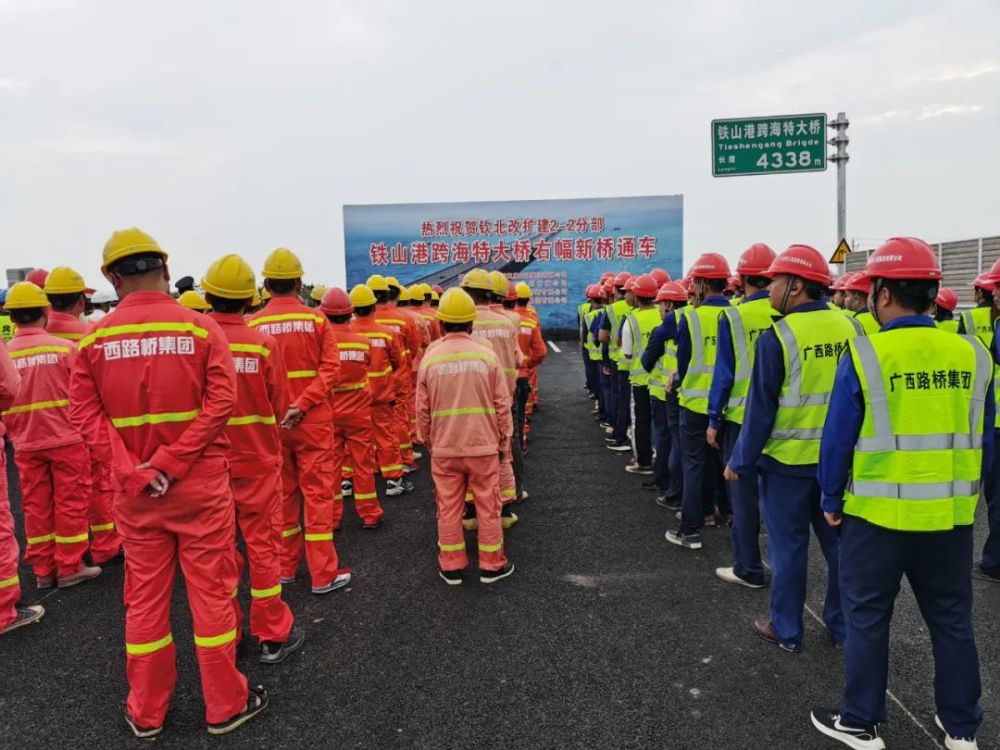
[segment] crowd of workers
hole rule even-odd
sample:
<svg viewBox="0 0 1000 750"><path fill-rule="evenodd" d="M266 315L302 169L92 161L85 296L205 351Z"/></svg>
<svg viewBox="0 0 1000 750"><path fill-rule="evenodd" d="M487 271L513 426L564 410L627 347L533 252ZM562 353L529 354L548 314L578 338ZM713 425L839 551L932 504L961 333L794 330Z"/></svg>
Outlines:
<svg viewBox="0 0 1000 750"><path fill-rule="evenodd" d="M761 515L766 528L770 591L770 614L752 623L752 632L789 653L802 651L810 527L829 568L823 619L833 644L843 650L847 684L840 707L813 709L812 724L825 735L858 750L885 748L878 726L885 721L890 621L903 574L909 580L934 645L936 721L948 750L972 750L981 719L979 666L972 625L973 519L981 490L988 501L990 533L974 574L1000 582L1000 439L993 390L994 367L1000 367L1000 337L994 337L994 286L1000 282L1000 261L974 281L976 306L954 317L958 296L941 285L942 273L935 251L918 238L893 238L872 253L863 272L832 278L825 258L813 247L794 244L778 255L765 244L754 244L741 255L734 275L723 255L704 253L678 282L658 268L640 276L608 272L588 288L579 315L586 382L608 449L630 455L624 471L649 477L642 486L657 493L656 503L675 514L665 540L683 550L701 550L705 527L729 526L733 564L714 571L721 581L756 590L768 584L760 548Z"/></svg>
<svg viewBox="0 0 1000 750"><path fill-rule="evenodd" d="M238 255L227 255L210 264L197 290L190 276L177 281L177 298L171 294L168 254L151 236L135 228L114 232L103 250L102 272L115 294L94 292L73 268L35 269L0 295L0 405L0 435L8 433L20 482L27 564L37 589L74 587L100 576L104 565L125 561L126 721L136 738L154 739L161 733L176 679L175 648L170 628L170 607L177 564L185 578L209 733L226 734L263 711L269 700L264 687L250 685L235 663L238 645L256 638L261 664L278 664L303 644L304 636L281 592L295 583L304 559L312 594L324 595L349 585L352 571L340 561L333 538L351 497L364 530L377 530L386 518L375 477L384 479L384 496L393 497L414 491L407 478L427 451L437 507L439 575L447 585L462 585L468 561L464 531L476 531L480 582L490 585L514 573L504 551L504 532L519 521L512 506L527 499L523 467L530 419L538 408L537 369L547 354L530 288L496 271L471 269L454 289L402 283L376 274L352 289L303 287L304 269L294 253L281 247L264 260L262 289L251 266ZM42 605L22 606L18 548L0 451L0 635L37 622L45 615ZM249 638L245 636L238 592L245 567L249 567ZM247 557L237 548L237 528Z"/></svg>

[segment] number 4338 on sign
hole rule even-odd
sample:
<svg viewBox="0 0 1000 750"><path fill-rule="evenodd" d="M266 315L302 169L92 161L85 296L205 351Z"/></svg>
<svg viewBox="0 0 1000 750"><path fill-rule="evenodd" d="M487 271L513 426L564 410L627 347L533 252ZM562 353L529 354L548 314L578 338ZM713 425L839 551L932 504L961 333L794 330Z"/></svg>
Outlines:
<svg viewBox="0 0 1000 750"><path fill-rule="evenodd" d="M824 171L827 165L825 138L827 119L825 114L805 114L747 118L720 119L712 121L712 143L713 175L717 177L798 172Z"/></svg>

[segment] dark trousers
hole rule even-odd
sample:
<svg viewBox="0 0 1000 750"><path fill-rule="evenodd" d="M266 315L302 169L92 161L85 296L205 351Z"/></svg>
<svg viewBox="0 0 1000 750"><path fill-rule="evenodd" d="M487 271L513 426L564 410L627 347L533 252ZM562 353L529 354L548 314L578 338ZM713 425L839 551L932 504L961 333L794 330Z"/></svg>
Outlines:
<svg viewBox="0 0 1000 750"><path fill-rule="evenodd" d="M984 493L987 503L989 532L982 552L981 567L984 573L993 576L1000 577L1000 443L996 442L1000 435L1000 430L994 433L994 448L991 472L984 477Z"/></svg>
<svg viewBox="0 0 1000 750"><path fill-rule="evenodd" d="M706 433L708 425L708 416L680 407L680 435L683 490L681 532L691 533L700 529L704 524L705 516L713 513L717 502L726 497L721 476L722 471L721 458L718 451L710 447L706 441ZM722 500L723 504L728 506L728 500Z"/></svg>
<svg viewBox="0 0 1000 750"><path fill-rule="evenodd" d="M518 377L516 381L515 398L512 411L514 426L514 434L512 444L512 461L516 487L516 496L519 500L523 489L524 459L523 452L524 429L526 420L526 406L531 390L529 379L525 377Z"/></svg>
<svg viewBox="0 0 1000 750"><path fill-rule="evenodd" d="M776 634L782 643L801 646L803 638L803 614L806 597L810 525L815 533L828 566L828 579L823 619L833 638L840 644L845 639L845 626L840 594L839 579L838 536L826 522L820 507L820 488L815 476L802 477L790 476L760 469L761 507L768 530L768 559L772 571L771 592L771 621Z"/></svg>
<svg viewBox="0 0 1000 750"><path fill-rule="evenodd" d="M654 471L654 480L659 491L665 493L669 485L669 466L671 447L671 435L667 420L667 409L666 402L656 397L650 396L652 420L652 439L655 450Z"/></svg>
<svg viewBox="0 0 1000 750"><path fill-rule="evenodd" d="M845 515L840 534L840 574L847 633L844 651L846 687L841 710L843 724L853 726L885 722L890 625L902 575L906 575L929 631L935 664L934 689L938 715L951 737L974 736L983 716L978 702L981 692L979 665L973 630L971 569L973 548L973 526L962 526L942 532L901 532L881 528L859 518Z"/></svg>
<svg viewBox="0 0 1000 750"><path fill-rule="evenodd" d="M639 465L649 467L652 463L652 421L651 400L647 386L632 386L633 438L634 456Z"/></svg>
<svg viewBox="0 0 1000 750"><path fill-rule="evenodd" d="M600 385L598 369L598 361L590 359L588 355L584 361L587 389L596 399L600 391Z"/></svg>
<svg viewBox="0 0 1000 750"><path fill-rule="evenodd" d="M628 372L614 368L613 372L617 401L616 420L614 424L615 430L613 436L616 441L621 442L628 441L628 429L630 422L630 410L631 388Z"/></svg>
<svg viewBox="0 0 1000 750"><path fill-rule="evenodd" d="M610 371L606 372L604 370L610 366L602 360L599 364L600 389L601 399L601 415L603 420L612 426L615 421L615 415L612 382Z"/></svg>
<svg viewBox="0 0 1000 750"><path fill-rule="evenodd" d="M668 483L666 487L666 496L673 499L681 496L683 490L682 449L680 438L680 408L676 392L671 392L666 394L665 406L668 430L670 438L670 448L667 468L668 474Z"/></svg>
<svg viewBox="0 0 1000 750"><path fill-rule="evenodd" d="M741 476L739 480L727 483L733 518L731 538L735 574L746 581L757 584L764 584L764 573L759 543L760 525L760 501L758 489L758 476L754 473L749 476ZM724 421L720 430L723 464L728 464L741 430L741 425L730 421Z"/></svg>

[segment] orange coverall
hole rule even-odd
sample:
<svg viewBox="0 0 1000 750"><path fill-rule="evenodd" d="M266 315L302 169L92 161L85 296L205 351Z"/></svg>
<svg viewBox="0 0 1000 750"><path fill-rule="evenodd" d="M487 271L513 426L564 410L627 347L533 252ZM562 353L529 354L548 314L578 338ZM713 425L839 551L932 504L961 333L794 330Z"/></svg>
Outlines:
<svg viewBox="0 0 1000 750"><path fill-rule="evenodd" d="M280 350L273 337L249 327L241 314L213 312L210 317L218 323L229 344L237 376L237 399L235 409L227 422L224 433L229 440L228 457L238 525L244 539L249 565L251 602L250 611L250 633L261 641L285 643L294 623L294 616L281 594L282 514L281 472L281 447L277 419L283 417L287 408L287 382ZM243 614L237 597L232 598L238 622L242 625ZM238 568L242 574L244 562L238 550L234 549Z"/></svg>
<svg viewBox="0 0 1000 750"><path fill-rule="evenodd" d="M532 389L529 398L527 413L531 415L534 405L538 403L539 396L538 373L537 368L529 371L529 382ZM516 309L519 315L528 314L535 322L541 336L542 334L541 325L539 321L538 313L536 308L530 305L524 306L518 305Z"/></svg>
<svg viewBox="0 0 1000 750"><path fill-rule="evenodd" d="M70 419L69 402L70 374L76 352L74 343L50 335L42 328L20 327L10 343L10 355L21 376L21 389L12 406L2 413L16 450L14 459L20 474L26 541L25 559L39 578L68 576L80 570L88 545L88 506L91 490L90 457L80 433Z"/></svg>
<svg viewBox="0 0 1000 750"><path fill-rule="evenodd" d="M357 513L367 527L378 524L384 515L376 490L372 446L372 393L369 383L369 373L372 368L372 345L365 334L354 332L349 324L330 323L337 341L340 359L341 380L333 390L331 401L333 412L333 459L335 480L339 483L342 476L342 467L349 463L353 471L353 494ZM344 511L342 496L334 507L334 524L339 525Z"/></svg>
<svg viewBox="0 0 1000 750"><path fill-rule="evenodd" d="M175 649L170 626L170 606L178 561L185 579L208 723L222 722L246 708L248 683L235 664L237 621L230 598L239 581L233 549L235 544L235 514L227 461L228 442L222 432L236 404L236 375L228 344L217 324L205 315L183 308L165 292L128 293L112 314L95 324L80 342L70 386L71 417L90 444L106 444L111 454L115 521L125 550L126 666L129 685L128 712L140 727L162 726L176 680ZM163 497L153 497L146 491L158 470L171 479Z"/></svg>
<svg viewBox="0 0 1000 750"><path fill-rule="evenodd" d="M301 561L304 535L305 554L313 588L326 586L342 573L333 539L334 523L334 498L340 490L334 487L332 456L333 430L329 394L340 377L339 355L334 335L326 318L301 303L297 297L273 297L265 308L251 317L250 326L274 336L281 351L286 370L290 402L307 414L295 429L281 431L282 446L283 526L284 548L282 578L287 581L293 579ZM305 534L299 520L304 514Z"/></svg>
<svg viewBox="0 0 1000 750"><path fill-rule="evenodd" d="M4 423L0 420L0 631L15 620L17 615L16 606L21 594L18 572L19 548L15 533L14 522L10 509L7 484L5 451L3 449ZM6 344L0 339L0 411L8 409L17 396L20 386L20 377L9 356Z"/></svg>
<svg viewBox="0 0 1000 750"><path fill-rule="evenodd" d="M512 428L510 395L503 372L492 350L463 333L449 333L429 347L418 373L417 392L417 436L431 453L431 469L436 491L440 568L445 571L464 569L469 563L461 524L466 492L471 492L477 513L479 565L481 570L499 570L506 564L500 520L501 502L497 489L499 467L498 454L509 450Z"/></svg>
<svg viewBox="0 0 1000 750"><path fill-rule="evenodd" d="M114 558L120 552L121 544L114 526L112 507L113 497L111 482L110 456L95 446L90 446L91 490L88 511L91 538L90 543L91 556L94 564L100 565ZM48 315L46 329L49 334L76 343L82 339L88 326L77 317L66 313L51 310Z"/></svg>
<svg viewBox="0 0 1000 750"><path fill-rule="evenodd" d="M368 374L369 386L371 392L374 454L378 469L384 479L400 479L403 475L403 467L399 447L398 431L394 404L398 379L394 375L405 363L403 336L391 327L378 324L373 316L355 317L349 329L364 336L370 344L371 367ZM343 470L345 475L353 473L348 471L346 463ZM374 468L376 464L369 459L369 465Z"/></svg>
<svg viewBox="0 0 1000 750"><path fill-rule="evenodd" d="M392 374L396 389L393 413L401 457L401 463L405 465L413 465L412 407L414 398L413 383L414 363L420 354L422 337L418 323L409 315L396 306L387 304L378 304L373 315L376 322L392 329L403 337L403 365Z"/></svg>
<svg viewBox="0 0 1000 750"><path fill-rule="evenodd" d="M527 378L532 388L525 413L531 414L530 406L537 380L537 367L543 362L547 355L547 348L543 338L536 314L524 307L517 307L516 311L520 317L518 341L521 350L525 357L518 372L518 378ZM531 430L527 422L524 427L525 434Z"/></svg>
<svg viewBox="0 0 1000 750"><path fill-rule="evenodd" d="M431 343L442 337L442 332L438 318L436 309L432 307L425 301L418 306L411 308L411 312L421 316L427 323Z"/></svg>

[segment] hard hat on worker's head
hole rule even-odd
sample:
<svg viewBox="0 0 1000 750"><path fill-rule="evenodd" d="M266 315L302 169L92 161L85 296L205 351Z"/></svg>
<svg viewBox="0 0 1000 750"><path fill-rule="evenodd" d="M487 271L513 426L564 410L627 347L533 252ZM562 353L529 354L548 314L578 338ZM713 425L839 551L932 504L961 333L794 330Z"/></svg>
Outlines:
<svg viewBox="0 0 1000 750"><path fill-rule="evenodd" d="M261 295L255 291L252 300L251 305L255 308L260 307L263 303L263 299Z"/></svg>
<svg viewBox="0 0 1000 750"><path fill-rule="evenodd" d="M604 282L602 289L606 295L610 295L614 293L615 289L614 283L614 279L612 278Z"/></svg>
<svg viewBox="0 0 1000 750"><path fill-rule="evenodd" d="M272 295L268 289L264 288L260 293L261 301L266 302L272 299Z"/></svg>
<svg viewBox="0 0 1000 750"><path fill-rule="evenodd" d="M365 284L372 292L389 292L389 287L386 278L378 274L374 274L369 276Z"/></svg>
<svg viewBox="0 0 1000 750"><path fill-rule="evenodd" d="M617 274L614 278L614 286L617 288L623 288L632 275L628 272L623 271Z"/></svg>
<svg viewBox="0 0 1000 750"><path fill-rule="evenodd" d="M508 281L507 286L507 293L506 291L505 301L510 302L516 302L518 298L515 285L512 281Z"/></svg>
<svg viewBox="0 0 1000 750"><path fill-rule="evenodd" d="M818 282L828 286L830 282L830 274L829 267L825 258L819 251L810 246L802 244L793 244L777 256L767 271L763 276L770 278L780 275L788 275L797 276L806 280Z"/></svg>
<svg viewBox="0 0 1000 750"><path fill-rule="evenodd" d="M0 290L0 305L3 305L6 299L7 293L8 293L8 289L4 288Z"/></svg>
<svg viewBox="0 0 1000 750"><path fill-rule="evenodd" d="M741 277L736 275L730 276L727 280L726 291L736 292L738 290L741 283Z"/></svg>
<svg viewBox="0 0 1000 750"><path fill-rule="evenodd" d="M432 288L430 294L430 298L432 302L439 302L440 296L439 292Z"/></svg>
<svg viewBox="0 0 1000 750"><path fill-rule="evenodd" d="M81 275L70 267L60 266L53 269L47 276L42 290L47 294L57 295L61 294L94 293L93 289L88 289Z"/></svg>
<svg viewBox="0 0 1000 750"><path fill-rule="evenodd" d="M854 273L842 284L842 290L846 292L856 292L867 296L871 288L871 278L867 274L863 273Z"/></svg>
<svg viewBox="0 0 1000 750"><path fill-rule="evenodd" d="M492 292L493 286L488 272L480 268L473 268L465 274L460 285L463 288L480 290Z"/></svg>
<svg viewBox="0 0 1000 750"><path fill-rule="evenodd" d="M688 271L688 275L692 278L716 279L727 280L731 274L727 260L721 255L717 253L711 252L702 254L694 263Z"/></svg>
<svg viewBox="0 0 1000 750"><path fill-rule="evenodd" d="M201 294L193 290L189 290L181 294L178 300L181 306L195 311L202 312L210 310L210 306Z"/></svg>
<svg viewBox="0 0 1000 750"><path fill-rule="evenodd" d="M35 283L28 281L22 281L16 283L8 289L4 305L7 310L13 310L39 308L45 308L50 306L48 299L42 289Z"/></svg>
<svg viewBox="0 0 1000 750"><path fill-rule="evenodd" d="M601 274L600 280L600 284L604 284L608 279L615 279L615 273L610 271L606 271Z"/></svg>
<svg viewBox="0 0 1000 750"><path fill-rule="evenodd" d="M350 301L354 307L368 307L376 304L377 300L373 291L369 286L361 284L357 284L352 289L350 293Z"/></svg>
<svg viewBox="0 0 1000 750"><path fill-rule="evenodd" d="M532 296L532 291L530 287L527 283L522 281L517 283L515 286L516 293L519 300L530 300Z"/></svg>
<svg viewBox="0 0 1000 750"><path fill-rule="evenodd" d="M132 256L151 253L160 255L165 263L168 255L151 236L137 228L133 227L114 232L104 245L102 260L102 272L106 271L110 266L119 261Z"/></svg>
<svg viewBox="0 0 1000 750"><path fill-rule="evenodd" d="M632 280L632 290L636 297L642 299L651 301L655 299L660 285L659 286L652 275L640 275Z"/></svg>
<svg viewBox="0 0 1000 750"><path fill-rule="evenodd" d="M263 274L264 279L281 280L288 280L301 279L304 275L303 268L299 259L295 253L286 248L277 248L269 254L264 263Z"/></svg>
<svg viewBox="0 0 1000 750"><path fill-rule="evenodd" d="M851 275L850 271L845 273L833 279L830 288L835 291L843 291L845 282Z"/></svg>
<svg viewBox="0 0 1000 750"><path fill-rule="evenodd" d="M422 284L418 283L410 286L408 291L409 291L410 300L413 302L423 302L425 298L425 291Z"/></svg>
<svg viewBox="0 0 1000 750"><path fill-rule="evenodd" d="M669 273L663 269L659 268L655 268L649 271L648 275L653 278L658 288L671 280Z"/></svg>
<svg viewBox="0 0 1000 750"><path fill-rule="evenodd" d="M476 308L474 300L464 289L453 288L448 290L442 295L438 309L438 317L442 322L460 324L472 322L476 317Z"/></svg>
<svg viewBox="0 0 1000 750"><path fill-rule="evenodd" d="M994 262L989 271L987 272L990 278L995 282L1000 282L1000 257L998 260Z"/></svg>
<svg viewBox="0 0 1000 750"><path fill-rule="evenodd" d="M43 289L49 274L47 270L40 268L34 268L26 274L25 280L34 284Z"/></svg>
<svg viewBox="0 0 1000 750"><path fill-rule="evenodd" d="M355 308L350 295L341 288L335 286L327 289L321 299L320 310L326 315L331 315L338 316L351 314Z"/></svg>
<svg viewBox="0 0 1000 750"><path fill-rule="evenodd" d="M503 273L498 270L489 271L489 275L492 286L492 292L499 297L505 297L507 293L507 289L508 279Z"/></svg>
<svg viewBox="0 0 1000 750"><path fill-rule="evenodd" d="M228 254L212 262L201 281L202 288L208 293L216 297L227 299L250 299L256 296L256 280L254 272L250 265L240 256L236 254Z"/></svg>
<svg viewBox="0 0 1000 750"><path fill-rule="evenodd" d="M604 288L599 284L592 284L587 286L586 293L587 298L591 300L602 300L604 297Z"/></svg>
<svg viewBox="0 0 1000 750"><path fill-rule="evenodd" d="M109 304L118 300L117 294L114 291L100 290L94 293L91 297L92 304Z"/></svg>
<svg viewBox="0 0 1000 750"><path fill-rule="evenodd" d="M429 298L433 289L430 284L424 282L419 285L423 291L425 298Z"/></svg>
<svg viewBox="0 0 1000 750"><path fill-rule="evenodd" d="M625 283L622 288L625 292L629 292L633 291L635 283L636 277L630 277Z"/></svg>
<svg viewBox="0 0 1000 750"><path fill-rule="evenodd" d="M957 306L958 300L956 293L950 288L941 286L935 299L935 304L939 308L953 312Z"/></svg>
<svg viewBox="0 0 1000 750"><path fill-rule="evenodd" d="M439 285L433 285L432 287L431 285L431 290L439 295L443 294L443 287Z"/></svg>
<svg viewBox="0 0 1000 750"><path fill-rule="evenodd" d="M391 276L387 276L385 279L387 285L390 289L395 288L401 291L403 288L399 281L395 277Z"/></svg>
<svg viewBox="0 0 1000 750"><path fill-rule="evenodd" d="M776 256L775 252L767 245L763 243L754 243L741 254L737 266L737 274L741 276L762 276L767 272Z"/></svg>
<svg viewBox="0 0 1000 750"><path fill-rule="evenodd" d="M661 286L657 293L656 300L658 302L672 301L679 302L683 302L687 300L687 292L683 285L677 282L670 281Z"/></svg>
<svg viewBox="0 0 1000 750"><path fill-rule="evenodd" d="M319 284L315 284L312 288L310 292L310 299L316 302L321 302L328 288L327 286Z"/></svg>
<svg viewBox="0 0 1000 750"><path fill-rule="evenodd" d="M400 285L398 295L398 300L401 302L409 302L410 300L409 292L407 287Z"/></svg>
<svg viewBox="0 0 1000 750"><path fill-rule="evenodd" d="M994 290L996 282L991 277L989 273L983 273L976 276L972 283L972 287L991 292Z"/></svg>
<svg viewBox="0 0 1000 750"><path fill-rule="evenodd" d="M935 251L923 240L908 237L889 239L869 256L864 273L870 279L882 278L887 279L921 280L934 281L942 279L942 272Z"/></svg>

